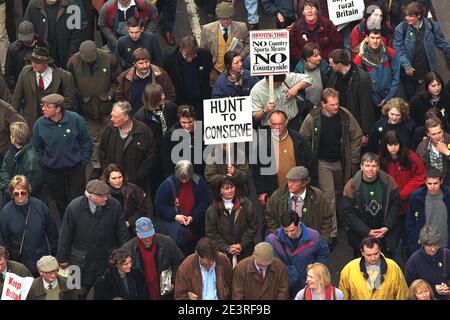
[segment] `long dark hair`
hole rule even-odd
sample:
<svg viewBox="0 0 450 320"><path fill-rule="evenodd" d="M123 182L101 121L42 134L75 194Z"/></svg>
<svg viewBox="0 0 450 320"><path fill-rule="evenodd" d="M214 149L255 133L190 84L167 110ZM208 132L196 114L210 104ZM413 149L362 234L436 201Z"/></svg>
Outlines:
<svg viewBox="0 0 450 320"><path fill-rule="evenodd" d="M441 96L445 86L445 84L441 76L435 71L430 71L425 75L424 82L424 86L425 84L424 90L419 93L419 94L423 99L427 100L431 99L431 95L428 90L428 86L434 81L436 80L437 82L441 84L441 90L440 94Z"/></svg>
<svg viewBox="0 0 450 320"><path fill-rule="evenodd" d="M387 145L392 145L399 144L398 158L400 163L400 167L403 169L407 169L411 168L411 161L408 155L410 150L404 146L399 137L397 131L393 130L389 130L383 137L380 144L379 154L380 164L381 168L386 171L389 162L393 161L392 157L387 148Z"/></svg>

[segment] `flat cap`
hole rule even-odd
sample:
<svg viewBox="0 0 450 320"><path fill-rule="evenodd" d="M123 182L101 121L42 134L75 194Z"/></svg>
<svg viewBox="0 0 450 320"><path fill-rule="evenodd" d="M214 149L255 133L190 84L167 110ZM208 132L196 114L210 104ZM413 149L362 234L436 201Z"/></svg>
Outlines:
<svg viewBox="0 0 450 320"><path fill-rule="evenodd" d="M62 95L58 94L50 94L46 96L45 95L42 99L41 97L41 102L44 103L54 104L58 106L62 106L64 102L64 98Z"/></svg>
<svg viewBox="0 0 450 320"><path fill-rule="evenodd" d="M90 40L85 40L87 41L82 42L79 50L80 56L82 60L89 63L95 61L97 58L97 47L94 41Z"/></svg>
<svg viewBox="0 0 450 320"><path fill-rule="evenodd" d="M49 272L56 271L59 269L59 265L57 259L54 257L50 255L49 255L41 257L39 260L38 260L36 265L38 270L44 272Z"/></svg>
<svg viewBox="0 0 450 320"><path fill-rule="evenodd" d="M262 265L266 266L270 265L273 261L274 255L273 248L271 244L267 242L260 242L255 246L254 251L254 256L258 263L262 264Z"/></svg>
<svg viewBox="0 0 450 320"><path fill-rule="evenodd" d="M303 166L298 166L290 169L286 176L287 179L294 180L301 180L305 179L309 177L309 173L307 168Z"/></svg>
<svg viewBox="0 0 450 320"><path fill-rule="evenodd" d="M108 195L110 192L108 185L105 182L98 179L94 179L94 180L89 181L86 186L86 191L91 194L98 195Z"/></svg>
<svg viewBox="0 0 450 320"><path fill-rule="evenodd" d="M231 18L234 14L234 7L229 3L225 1L220 3L216 6L216 10L215 10L217 18L220 19L226 19Z"/></svg>

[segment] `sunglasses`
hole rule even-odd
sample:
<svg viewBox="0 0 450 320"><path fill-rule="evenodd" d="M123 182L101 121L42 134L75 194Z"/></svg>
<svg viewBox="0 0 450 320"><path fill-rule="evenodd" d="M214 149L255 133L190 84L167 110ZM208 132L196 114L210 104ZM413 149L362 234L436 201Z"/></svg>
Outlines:
<svg viewBox="0 0 450 320"><path fill-rule="evenodd" d="M18 191L14 192L11 194L15 197L22 196L27 196L28 194L28 192L24 191L16 192Z"/></svg>

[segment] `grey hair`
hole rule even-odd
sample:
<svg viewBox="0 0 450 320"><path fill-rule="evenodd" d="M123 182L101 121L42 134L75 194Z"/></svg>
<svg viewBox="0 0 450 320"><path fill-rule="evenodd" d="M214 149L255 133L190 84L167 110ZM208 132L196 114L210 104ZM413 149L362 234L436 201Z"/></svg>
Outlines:
<svg viewBox="0 0 450 320"><path fill-rule="evenodd" d="M419 243L423 246L428 245L434 245L439 244L441 240L441 236L438 229L435 226L431 225L425 225L420 231L419 239Z"/></svg>
<svg viewBox="0 0 450 320"><path fill-rule="evenodd" d="M122 115L131 117L132 112L132 108L130 103L127 101L119 101L115 103L114 102L112 109L118 109L121 113Z"/></svg>
<svg viewBox="0 0 450 320"><path fill-rule="evenodd" d="M184 179L188 180L192 179L193 175L194 172L192 163L188 160L181 160L176 164L175 169L175 177L178 179Z"/></svg>

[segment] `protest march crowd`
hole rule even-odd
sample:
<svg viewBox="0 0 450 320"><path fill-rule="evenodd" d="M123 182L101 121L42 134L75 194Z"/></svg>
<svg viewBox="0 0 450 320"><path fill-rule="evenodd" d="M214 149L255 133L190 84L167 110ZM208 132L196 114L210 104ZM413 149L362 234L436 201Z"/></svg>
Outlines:
<svg viewBox="0 0 450 320"><path fill-rule="evenodd" d="M450 82L445 84L437 69L437 53L450 58L450 45L437 22L430 0L341 0L329 7L326 0L245 0L247 22L233 20L235 0L199 0L210 22L202 26L199 43L193 35L174 39L177 0L44 0L0 1L0 196L0 299L19 300L232 300L450 300ZM345 230L354 257L341 269L338 283L332 283L328 266L330 253L337 248L338 230ZM272 17L279 32L273 37L259 26L258 7ZM161 32L171 51L163 55L156 33ZM102 43L94 42L94 32L100 33Z"/></svg>

